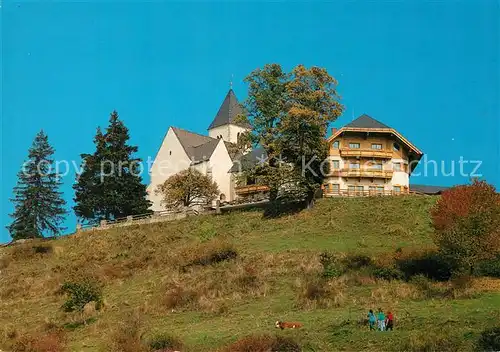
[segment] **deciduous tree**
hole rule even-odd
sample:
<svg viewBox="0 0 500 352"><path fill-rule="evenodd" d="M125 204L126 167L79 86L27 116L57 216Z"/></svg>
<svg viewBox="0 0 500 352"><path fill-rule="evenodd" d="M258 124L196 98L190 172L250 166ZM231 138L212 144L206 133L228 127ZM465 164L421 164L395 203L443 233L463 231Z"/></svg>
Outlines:
<svg viewBox="0 0 500 352"><path fill-rule="evenodd" d="M249 86L249 94L245 104L248 121L252 126L250 137L254 145L260 145L265 151L268 157L265 163L261 163L251 171L253 177L258 176L270 189L270 201L276 200L281 189L285 193L293 191L294 198L300 194L311 204L315 192L321 184L326 172L321 172L321 166L327 155L325 137L329 123L335 121L344 109L336 90L337 82L325 69L317 67L307 68L300 64L287 74L279 64L270 64L254 71L245 79Z"/></svg>
<svg viewBox="0 0 500 352"><path fill-rule="evenodd" d="M10 216L15 220L7 227L13 240L20 239L42 237L46 234L57 235L64 229L61 225L64 220L65 210L65 202L59 189L62 183L59 175L57 174L52 156L54 152L48 141L48 136L41 130L36 136L28 153L28 160L24 164L22 169L18 174L18 181L14 189L14 198L11 199L15 206L14 213Z"/></svg>
<svg viewBox="0 0 500 352"><path fill-rule="evenodd" d="M454 187L444 192L431 211L432 220L435 229L434 240L441 252L455 264L458 270L472 272L475 264L482 260L491 258L500 253L500 197L493 186L483 181L474 180L471 185L463 185Z"/></svg>
<svg viewBox="0 0 500 352"><path fill-rule="evenodd" d="M187 207L197 203L201 203L206 204L214 199L220 193L217 184L208 176L203 174L197 170L193 169L187 169L169 177L163 184L158 186L156 192L163 196L163 204L168 208L174 208L182 206Z"/></svg>

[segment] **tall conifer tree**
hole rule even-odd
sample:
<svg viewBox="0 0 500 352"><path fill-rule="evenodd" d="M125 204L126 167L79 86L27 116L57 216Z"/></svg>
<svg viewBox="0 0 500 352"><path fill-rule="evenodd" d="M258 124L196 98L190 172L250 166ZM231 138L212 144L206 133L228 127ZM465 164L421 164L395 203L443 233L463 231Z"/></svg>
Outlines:
<svg viewBox="0 0 500 352"><path fill-rule="evenodd" d="M73 187L75 191L75 204L74 211L78 217L90 223L95 223L101 220L111 220L137 214L148 213L151 203L145 198L147 194L145 186L140 175L141 167L141 159L132 156L138 151L138 147L126 144L130 137L128 130L119 117L117 112L113 111L110 116L109 124L104 134L98 127L94 142L96 150L93 154L82 154L83 170L76 183Z"/></svg>
<svg viewBox="0 0 500 352"><path fill-rule="evenodd" d="M55 172L54 161L51 157L54 153L54 149L49 144L47 135L41 130L36 136L29 151L27 160L18 174L18 181L14 189L14 198L10 200L15 204L14 213L10 215L14 221L7 227L13 240L42 237L46 234L57 235L64 229L61 225L64 220L65 210L65 202L59 189L62 183L59 175Z"/></svg>

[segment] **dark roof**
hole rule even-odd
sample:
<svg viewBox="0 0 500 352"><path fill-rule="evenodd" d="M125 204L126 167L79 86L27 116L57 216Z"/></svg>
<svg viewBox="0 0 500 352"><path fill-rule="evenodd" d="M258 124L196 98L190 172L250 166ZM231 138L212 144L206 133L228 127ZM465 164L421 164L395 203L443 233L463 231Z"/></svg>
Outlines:
<svg viewBox="0 0 500 352"><path fill-rule="evenodd" d="M249 127L248 124L239 123L235 121L237 116L243 114L243 110L240 105L232 89L230 89L227 94L214 119L210 125L208 129L211 129L220 126L228 124L233 124L238 125L244 127Z"/></svg>
<svg viewBox="0 0 500 352"><path fill-rule="evenodd" d="M228 171L232 173L236 172L245 171L252 169L259 161L267 159L267 154L263 148L257 148L244 155L234 162L232 168Z"/></svg>
<svg viewBox="0 0 500 352"><path fill-rule="evenodd" d="M426 185L410 184L410 191L425 194L434 195L438 195L449 188L450 187L438 186Z"/></svg>
<svg viewBox="0 0 500 352"><path fill-rule="evenodd" d="M371 117L365 114L363 114L356 119L350 123L344 126L344 127L349 128L349 127L354 128L365 128L384 129L388 129L392 128Z"/></svg>
<svg viewBox="0 0 500 352"><path fill-rule="evenodd" d="M173 130L186 153L193 163L198 163L209 159L213 153L220 139L217 139L188 131L174 127L172 127Z"/></svg>

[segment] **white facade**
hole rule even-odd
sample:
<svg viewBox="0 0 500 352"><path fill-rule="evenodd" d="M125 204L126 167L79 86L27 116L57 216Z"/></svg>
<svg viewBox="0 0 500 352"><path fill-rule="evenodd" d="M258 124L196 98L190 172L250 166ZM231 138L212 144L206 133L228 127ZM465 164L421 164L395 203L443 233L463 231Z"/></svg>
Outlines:
<svg viewBox="0 0 500 352"><path fill-rule="evenodd" d="M247 129L243 127L232 124L228 124L213 128L208 131L210 137L222 139L229 142L237 144L239 135L247 131Z"/></svg>
<svg viewBox="0 0 500 352"><path fill-rule="evenodd" d="M236 143L240 134L246 132L247 128L235 124L234 119L243 112L231 88L227 94L220 108L208 130L208 136L170 127L160 147L150 170L150 183L147 188L148 198L152 203L151 210L160 211L165 209L162 203L162 196L155 194L156 189L171 176L181 171L191 168L195 169L206 175L210 175L217 184L220 192L218 198L222 200L231 201L235 199L234 183L230 170L233 165L233 161L229 153L225 142Z"/></svg>
<svg viewBox="0 0 500 352"><path fill-rule="evenodd" d="M384 178L354 177L346 177L334 176L335 169L331 168L330 173L327 178L325 184L330 184L339 185L339 190L347 190L349 186L362 186L364 191L370 191L370 186L383 187L385 191L394 191L394 186L409 187L409 173L404 170L408 170L408 161L403 159L393 159L382 161L382 171L393 171L392 178L388 179ZM341 156L330 157L330 161L338 161L338 170L349 169L349 165ZM397 163L401 164L402 168L398 172L393 165ZM369 166L365 165L360 165L360 169L369 169Z"/></svg>
<svg viewBox="0 0 500 352"><path fill-rule="evenodd" d="M154 194L159 184L162 184L171 176L190 167L191 161L172 128L170 127L168 130L160 147L150 170L150 183L147 188L148 195L147 198L153 203L151 209L151 210L156 211L164 210L164 208L161 204L161 195Z"/></svg>

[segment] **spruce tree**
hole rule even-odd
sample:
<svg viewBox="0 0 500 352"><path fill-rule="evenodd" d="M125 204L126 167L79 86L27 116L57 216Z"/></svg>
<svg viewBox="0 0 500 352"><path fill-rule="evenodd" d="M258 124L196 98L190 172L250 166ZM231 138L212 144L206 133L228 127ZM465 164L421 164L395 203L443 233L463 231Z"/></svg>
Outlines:
<svg viewBox="0 0 500 352"><path fill-rule="evenodd" d="M94 142L96 149L93 154L82 154L82 173L77 177L77 181L73 187L75 191L75 202L74 211L79 218L89 223L96 223L103 219L111 220L131 215L148 213L151 203L146 199L147 191L140 175L141 167L141 159L132 156L138 151L138 147L127 144L130 137L128 130L119 117L117 112L113 111L110 116L109 124L104 134L98 127Z"/></svg>
<svg viewBox="0 0 500 352"><path fill-rule="evenodd" d="M64 220L65 210L65 202L62 198L62 193L58 190L61 185L60 176L56 173L52 157L54 150L49 144L47 135L41 130L36 136L29 151L27 160L18 174L18 181L14 189L14 197L12 201L15 207L14 213L10 215L14 221L7 227L13 240L42 237L46 234L57 235L64 229L61 225Z"/></svg>

